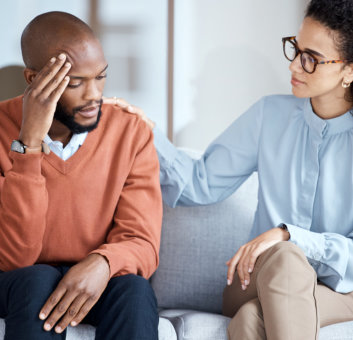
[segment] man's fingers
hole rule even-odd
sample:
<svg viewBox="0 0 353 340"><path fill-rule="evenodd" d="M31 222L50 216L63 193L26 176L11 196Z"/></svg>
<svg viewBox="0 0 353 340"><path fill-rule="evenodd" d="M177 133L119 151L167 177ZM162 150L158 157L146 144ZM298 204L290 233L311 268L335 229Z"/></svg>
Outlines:
<svg viewBox="0 0 353 340"><path fill-rule="evenodd" d="M76 296L74 293L69 294L68 291L63 297L57 304L53 311L52 311L47 319L44 324L44 329L48 331L52 329L62 316L66 313Z"/></svg>
<svg viewBox="0 0 353 340"><path fill-rule="evenodd" d="M44 321L62 298L66 292L66 289L60 286L60 283L58 286L50 296L42 308L39 314L39 318Z"/></svg>
<svg viewBox="0 0 353 340"><path fill-rule="evenodd" d="M57 58L53 57L46 65L41 71L39 71L35 78L33 80L31 87L37 91L40 92L44 89L62 67L65 62L66 58L66 54L60 54Z"/></svg>
<svg viewBox="0 0 353 340"><path fill-rule="evenodd" d="M65 78L71 67L71 64L67 62L62 67L47 85L42 91L43 98L47 98L51 96L53 92L57 91L56 90Z"/></svg>
<svg viewBox="0 0 353 340"><path fill-rule="evenodd" d="M55 331L56 333L60 333L64 331L67 327L77 315L80 311L82 307L86 302L88 300L88 296L83 294L77 296L68 308L65 314L59 322L55 327Z"/></svg>
<svg viewBox="0 0 353 340"><path fill-rule="evenodd" d="M71 322L71 326L75 326L79 324L85 317L89 312L97 301L97 299L96 299L91 298L87 299L83 306L80 309L78 313L73 319Z"/></svg>
<svg viewBox="0 0 353 340"><path fill-rule="evenodd" d="M67 87L68 83L69 85L70 78L69 76L65 76L64 78L54 91L52 92L51 97L53 101L58 102L61 96Z"/></svg>

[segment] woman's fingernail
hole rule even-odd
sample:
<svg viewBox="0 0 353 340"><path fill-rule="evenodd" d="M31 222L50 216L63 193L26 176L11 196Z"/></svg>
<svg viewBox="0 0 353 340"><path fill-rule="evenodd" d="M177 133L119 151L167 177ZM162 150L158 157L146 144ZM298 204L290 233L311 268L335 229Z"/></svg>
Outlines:
<svg viewBox="0 0 353 340"><path fill-rule="evenodd" d="M250 273L254 270L251 268L250 268L248 269L248 273Z"/></svg>
<svg viewBox="0 0 353 340"><path fill-rule="evenodd" d="M62 53L57 57L61 60L65 59L65 57L66 57L64 53Z"/></svg>
<svg viewBox="0 0 353 340"><path fill-rule="evenodd" d="M47 331L50 331L51 327L49 323L45 323L44 325L44 329Z"/></svg>
<svg viewBox="0 0 353 340"><path fill-rule="evenodd" d="M46 317L44 313L40 313L39 318L42 320L46 319L44 318Z"/></svg>
<svg viewBox="0 0 353 340"><path fill-rule="evenodd" d="M56 59L55 57L52 57L50 60L51 63L54 63Z"/></svg>
<svg viewBox="0 0 353 340"><path fill-rule="evenodd" d="M61 333L62 331L61 327L57 326L55 329L56 334L57 333Z"/></svg>
<svg viewBox="0 0 353 340"><path fill-rule="evenodd" d="M227 285L230 286L231 284L231 280L229 279L227 279Z"/></svg>
<svg viewBox="0 0 353 340"><path fill-rule="evenodd" d="M244 282L246 286L250 283L249 282L248 280L244 280L246 281Z"/></svg>
<svg viewBox="0 0 353 340"><path fill-rule="evenodd" d="M75 327L77 324L77 322L76 321L72 321L71 324L71 326Z"/></svg>
<svg viewBox="0 0 353 340"><path fill-rule="evenodd" d="M242 290L246 290L246 286L244 285L241 286Z"/></svg>

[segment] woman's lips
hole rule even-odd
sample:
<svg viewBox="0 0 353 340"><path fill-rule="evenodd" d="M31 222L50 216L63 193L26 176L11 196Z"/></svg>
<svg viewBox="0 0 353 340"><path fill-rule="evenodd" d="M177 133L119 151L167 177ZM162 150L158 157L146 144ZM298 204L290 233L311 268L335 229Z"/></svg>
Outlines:
<svg viewBox="0 0 353 340"><path fill-rule="evenodd" d="M91 118L97 116L99 109L98 105L93 107L90 107L83 109L77 112L83 117L86 118Z"/></svg>
<svg viewBox="0 0 353 340"><path fill-rule="evenodd" d="M295 86L303 85L305 83L299 80L294 77L292 77L291 82L292 85Z"/></svg>

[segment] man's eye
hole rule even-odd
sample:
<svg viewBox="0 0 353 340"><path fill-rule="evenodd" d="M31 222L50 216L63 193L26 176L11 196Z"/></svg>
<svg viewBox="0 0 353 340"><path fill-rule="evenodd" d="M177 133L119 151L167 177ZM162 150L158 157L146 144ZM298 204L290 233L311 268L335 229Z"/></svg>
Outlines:
<svg viewBox="0 0 353 340"><path fill-rule="evenodd" d="M76 88L80 86L82 84L80 83L69 83L67 87L72 88Z"/></svg>
<svg viewBox="0 0 353 340"><path fill-rule="evenodd" d="M101 75L96 77L97 80L101 80L105 78L107 78L107 74L103 75Z"/></svg>

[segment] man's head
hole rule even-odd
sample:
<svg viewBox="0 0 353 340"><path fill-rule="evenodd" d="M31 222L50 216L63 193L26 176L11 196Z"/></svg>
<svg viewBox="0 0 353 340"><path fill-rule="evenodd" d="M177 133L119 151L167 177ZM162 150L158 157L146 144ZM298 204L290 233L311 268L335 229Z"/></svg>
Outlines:
<svg viewBox="0 0 353 340"><path fill-rule="evenodd" d="M72 65L69 73L70 81L60 100L54 117L68 127L71 131L76 132L90 131L97 125L99 120L102 95L105 82L107 65L101 45L88 25L73 15L62 12L50 12L39 15L28 24L23 32L21 40L22 55L26 67L24 76L29 84L51 58L63 53L67 56L67 60Z"/></svg>

